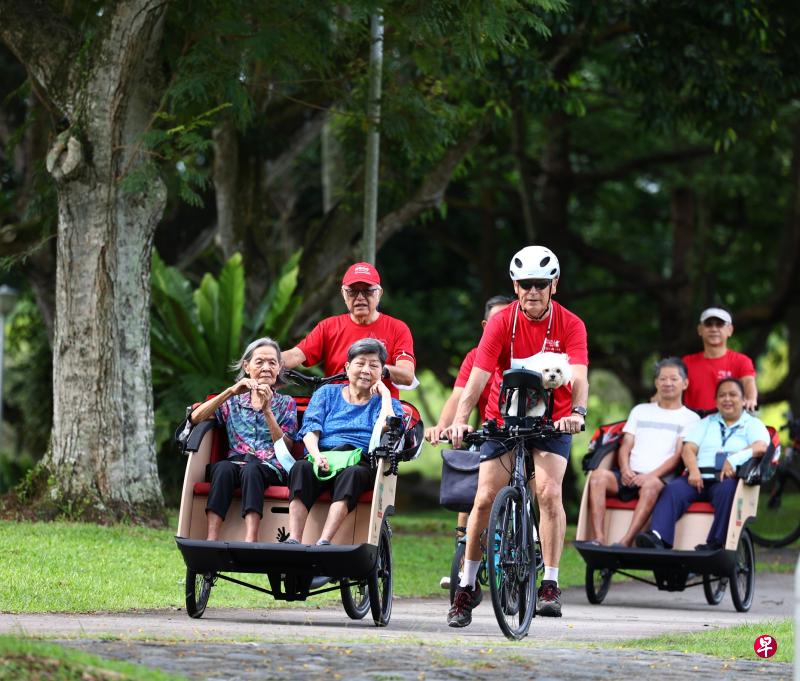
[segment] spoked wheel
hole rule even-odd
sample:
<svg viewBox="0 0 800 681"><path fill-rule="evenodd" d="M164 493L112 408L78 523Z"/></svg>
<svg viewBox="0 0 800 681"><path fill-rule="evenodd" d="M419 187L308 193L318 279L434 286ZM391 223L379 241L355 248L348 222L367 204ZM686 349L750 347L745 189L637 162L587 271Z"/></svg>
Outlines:
<svg viewBox="0 0 800 681"><path fill-rule="evenodd" d="M185 587L186 587L185 598L185 602L187 614L193 618L201 618L206 608L212 587L216 579L215 573L209 573L203 574L187 568Z"/></svg>
<svg viewBox="0 0 800 681"><path fill-rule="evenodd" d="M748 525L754 542L767 547L781 547L792 543L800 537L800 474L792 468L785 468L778 471L773 478L762 486L759 493L759 500L756 519Z"/></svg>
<svg viewBox="0 0 800 681"><path fill-rule="evenodd" d="M453 558L451 562L449 596L450 594L450 604L452 605L455 597L455 593L461 578L465 556L466 544L464 541L457 541L456 548Z"/></svg>
<svg viewBox="0 0 800 681"><path fill-rule="evenodd" d="M730 578L730 592L736 611L745 612L750 609L753 598L755 582L755 560L753 543L748 529L743 529L736 550L736 562Z"/></svg>
<svg viewBox="0 0 800 681"><path fill-rule="evenodd" d="M370 609L370 602L367 584L363 582L359 583L351 582L344 580L340 586L342 604L347 615L354 620L359 620L364 618Z"/></svg>
<svg viewBox="0 0 800 681"><path fill-rule="evenodd" d="M585 588L588 601L592 604L601 604L606 596L610 587L613 571L609 569L595 569L587 565L585 576Z"/></svg>
<svg viewBox="0 0 800 681"><path fill-rule="evenodd" d="M505 486L497 496L490 514L487 545L487 560L489 576L489 584L495 616L502 631L508 638L516 640L526 636L535 610L536 602L534 550L531 521L523 505L519 489Z"/></svg>
<svg viewBox="0 0 800 681"><path fill-rule="evenodd" d="M378 541L377 559L375 568L368 578L368 596L373 619L376 626L382 627L387 625L391 616L393 592L392 562L391 551L391 534L388 524L384 520Z"/></svg>
<svg viewBox="0 0 800 681"><path fill-rule="evenodd" d="M703 574L703 588L706 600L709 605L718 605L722 600L726 591L729 578Z"/></svg>

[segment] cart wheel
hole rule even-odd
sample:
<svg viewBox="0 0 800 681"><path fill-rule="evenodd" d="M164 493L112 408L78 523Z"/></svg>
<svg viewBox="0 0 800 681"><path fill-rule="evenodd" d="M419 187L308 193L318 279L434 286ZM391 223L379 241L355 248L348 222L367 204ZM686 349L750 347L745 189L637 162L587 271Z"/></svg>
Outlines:
<svg viewBox="0 0 800 681"><path fill-rule="evenodd" d="M391 545L391 535L388 525L384 520L378 541L376 566L368 578L368 585L369 601L373 619L376 626L382 627L387 625L391 616L393 589Z"/></svg>
<svg viewBox="0 0 800 681"><path fill-rule="evenodd" d="M743 529L736 550L735 566L730 577L730 592L736 611L745 612L749 610L752 604L755 582L755 564L754 549L749 530Z"/></svg>
<svg viewBox="0 0 800 681"><path fill-rule="evenodd" d="M368 589L365 583L358 583L350 582L346 584L344 582L340 587L342 603L345 611L350 618L354 620L362 620L370 609L370 603Z"/></svg>
<svg viewBox="0 0 800 681"><path fill-rule="evenodd" d="M606 596L610 587L613 571L609 569L594 569L587 564L585 576L585 588L588 601L592 604L601 604Z"/></svg>
<svg viewBox="0 0 800 681"><path fill-rule="evenodd" d="M703 577L703 588L708 605L718 605L722 600L728 584L728 578L704 574Z"/></svg>
<svg viewBox="0 0 800 681"><path fill-rule="evenodd" d="M211 590L215 580L215 573L209 573L203 574L187 568L185 601L186 609L188 615L193 618L201 618L206 608L209 598Z"/></svg>
<svg viewBox="0 0 800 681"><path fill-rule="evenodd" d="M450 585L449 589L450 599L450 604L452 605L455 595L456 589L459 584L464 563L466 546L464 541L459 541L456 545L455 553L451 562L450 577Z"/></svg>

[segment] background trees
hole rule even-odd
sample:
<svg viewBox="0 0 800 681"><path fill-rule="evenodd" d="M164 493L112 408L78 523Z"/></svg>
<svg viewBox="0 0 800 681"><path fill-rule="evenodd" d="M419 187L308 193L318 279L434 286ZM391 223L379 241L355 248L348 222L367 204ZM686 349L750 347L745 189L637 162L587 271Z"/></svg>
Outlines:
<svg viewBox="0 0 800 681"><path fill-rule="evenodd" d="M476 339L483 299L508 290L507 261L523 243L544 242L560 255L564 272L559 298L588 321L592 366L609 370L640 400L650 391L642 372L653 357L694 350L697 313L710 302L732 307L741 348L757 357L777 338L788 343L787 372L763 399L790 399L800 411L800 309L795 265L800 255L798 184L798 10L777 2L648 3L519 1L410 3L382 3L386 20L378 264L386 281L385 309L407 321L415 334L420 368L431 368L443 381ZM0 105L0 249L14 279L38 305L21 308L54 344L55 422L50 464L65 482L84 469L86 485L60 484L60 491L143 515L161 503L154 479L149 354L150 242L177 275L154 286L153 379L161 415L174 411L183 382L181 344L196 342L166 322L166 304L183 311L199 334L208 332L189 298L239 252L244 283L241 320L258 320L262 302L282 284L292 257L299 258L291 296L272 327L291 344L323 314L338 310L337 280L359 249L369 1L326 7L319 3L244 0L209 3L88 2L0 4L0 82L4 96ZM25 395L49 395L47 380L37 380L6 396L7 414L30 419ZM40 340L20 353L21 366L49 367L48 347ZM128 480L149 480L138 502ZM263 319L239 335L264 328Z"/></svg>

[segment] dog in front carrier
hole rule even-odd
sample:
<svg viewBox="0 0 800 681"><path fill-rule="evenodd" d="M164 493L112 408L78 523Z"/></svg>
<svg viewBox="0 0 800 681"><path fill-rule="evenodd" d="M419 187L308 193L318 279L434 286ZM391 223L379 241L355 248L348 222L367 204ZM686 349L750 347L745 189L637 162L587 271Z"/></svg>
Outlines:
<svg viewBox="0 0 800 681"><path fill-rule="evenodd" d="M547 390L553 390L571 382L572 374L567 355L563 353L543 352L527 358L521 362L522 368L540 373L542 377L542 385ZM544 415L548 406L542 396L537 396L535 402L531 397L528 401L526 412L526 416L537 417ZM518 405L518 391L515 391L509 403L508 414L516 416Z"/></svg>

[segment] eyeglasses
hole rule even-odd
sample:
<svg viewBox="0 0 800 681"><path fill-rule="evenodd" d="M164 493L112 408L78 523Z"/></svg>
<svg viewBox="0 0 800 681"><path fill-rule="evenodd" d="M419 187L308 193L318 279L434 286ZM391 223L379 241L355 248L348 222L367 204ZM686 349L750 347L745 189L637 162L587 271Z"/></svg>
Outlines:
<svg viewBox="0 0 800 681"><path fill-rule="evenodd" d="M540 291L545 289L549 287L553 280L543 279L525 279L523 280L517 280L517 284L524 290L529 290L533 288Z"/></svg>
<svg viewBox="0 0 800 681"><path fill-rule="evenodd" d="M348 298L352 299L356 299L360 294L365 298L375 297L381 289L380 287L373 287L365 289L354 289L343 287L343 291Z"/></svg>
<svg viewBox="0 0 800 681"><path fill-rule="evenodd" d="M706 327L723 327L727 325L727 322L717 318L709 318L703 321L703 325Z"/></svg>

